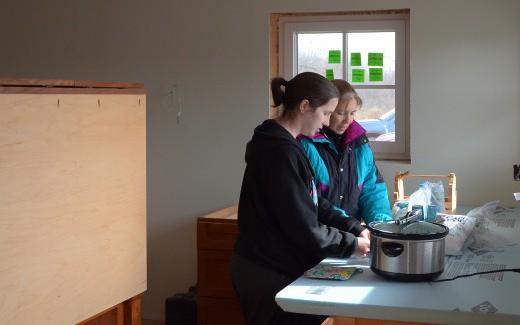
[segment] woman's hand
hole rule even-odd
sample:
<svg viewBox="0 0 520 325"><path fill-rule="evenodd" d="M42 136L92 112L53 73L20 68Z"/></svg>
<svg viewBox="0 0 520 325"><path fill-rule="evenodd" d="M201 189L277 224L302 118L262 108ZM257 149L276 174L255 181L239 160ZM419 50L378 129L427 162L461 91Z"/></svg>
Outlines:
<svg viewBox="0 0 520 325"><path fill-rule="evenodd" d="M365 257L369 254L370 250L370 240L366 238L362 237L357 237L357 246L355 254L356 255L360 256Z"/></svg>
<svg viewBox="0 0 520 325"><path fill-rule="evenodd" d="M370 239L370 233L368 229L363 230L360 234L359 237L368 239L369 241Z"/></svg>

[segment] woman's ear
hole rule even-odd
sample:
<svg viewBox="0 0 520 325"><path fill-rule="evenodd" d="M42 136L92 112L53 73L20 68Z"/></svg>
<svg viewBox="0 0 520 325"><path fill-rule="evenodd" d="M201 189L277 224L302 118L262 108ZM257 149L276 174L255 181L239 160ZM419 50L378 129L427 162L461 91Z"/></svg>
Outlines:
<svg viewBox="0 0 520 325"><path fill-rule="evenodd" d="M307 112L311 109L309 101L306 99L305 99L301 101L299 105L299 110L302 114Z"/></svg>

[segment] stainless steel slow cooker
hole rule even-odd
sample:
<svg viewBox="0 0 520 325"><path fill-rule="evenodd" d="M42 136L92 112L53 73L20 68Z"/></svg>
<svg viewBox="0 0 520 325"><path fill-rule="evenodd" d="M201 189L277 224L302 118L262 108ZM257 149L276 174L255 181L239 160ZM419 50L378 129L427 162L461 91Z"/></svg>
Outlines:
<svg viewBox="0 0 520 325"><path fill-rule="evenodd" d="M371 269L377 274L389 279L403 281L426 281L434 279L444 271L445 239L449 231L446 226L423 221L414 220L417 216L406 215L402 220L386 222L373 221L368 225L371 235Z"/></svg>

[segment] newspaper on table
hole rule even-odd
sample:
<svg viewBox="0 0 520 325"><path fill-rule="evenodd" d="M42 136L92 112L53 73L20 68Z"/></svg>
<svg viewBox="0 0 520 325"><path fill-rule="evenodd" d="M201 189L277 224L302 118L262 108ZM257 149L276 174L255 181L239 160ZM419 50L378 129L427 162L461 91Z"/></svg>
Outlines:
<svg viewBox="0 0 520 325"><path fill-rule="evenodd" d="M502 208L497 206L497 202L490 202L487 205L474 209L468 213L468 216L476 219L477 221L473 231L466 243L467 248L460 254L456 256L446 256L444 273L438 278L452 278L459 275L481 272L514 268L520 268L520 208ZM504 278L504 272L477 275L476 278L497 281L502 281Z"/></svg>

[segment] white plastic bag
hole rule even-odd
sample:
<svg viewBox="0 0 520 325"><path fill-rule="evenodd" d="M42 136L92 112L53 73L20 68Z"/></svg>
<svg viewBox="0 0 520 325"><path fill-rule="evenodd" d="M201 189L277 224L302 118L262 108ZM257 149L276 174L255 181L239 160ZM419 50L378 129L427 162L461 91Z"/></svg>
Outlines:
<svg viewBox="0 0 520 325"><path fill-rule="evenodd" d="M426 186L430 188L431 194L430 205L434 205L438 207L438 211L442 213L446 212L445 211L445 198L444 189L442 181L438 181L436 182L425 182ZM436 219L432 216L433 218L431 219Z"/></svg>
<svg viewBox="0 0 520 325"><path fill-rule="evenodd" d="M438 213L437 215L436 222L444 225L449 228L449 232L445 239L446 248L444 253L447 255L462 255L465 249L471 241L466 240L471 234L477 221L474 217L463 215L453 215Z"/></svg>
<svg viewBox="0 0 520 325"><path fill-rule="evenodd" d="M409 200L398 200L393 204L392 211L392 219L397 220L405 216L408 211L409 204Z"/></svg>
<svg viewBox="0 0 520 325"><path fill-rule="evenodd" d="M472 236L473 241L468 247L474 251L500 251L503 247L517 243L520 230L517 225L513 227L504 227L503 223L506 221L514 225L520 217L520 215L516 209L506 209L498 207L499 201L493 201L472 210L467 215L476 218L476 224Z"/></svg>
<svg viewBox="0 0 520 325"><path fill-rule="evenodd" d="M427 211L430 200L431 194L431 192L429 188L420 185L419 189L414 192L410 195L409 200L408 211L411 211L413 207L418 205L422 206L424 215L425 217Z"/></svg>
<svg viewBox="0 0 520 325"><path fill-rule="evenodd" d="M430 221L434 221L438 212L445 212L444 197L444 189L442 181L434 182L427 181L420 184L419 188L415 192L410 195L409 202L408 210L412 210L414 205L421 205L423 208L424 220Z"/></svg>

